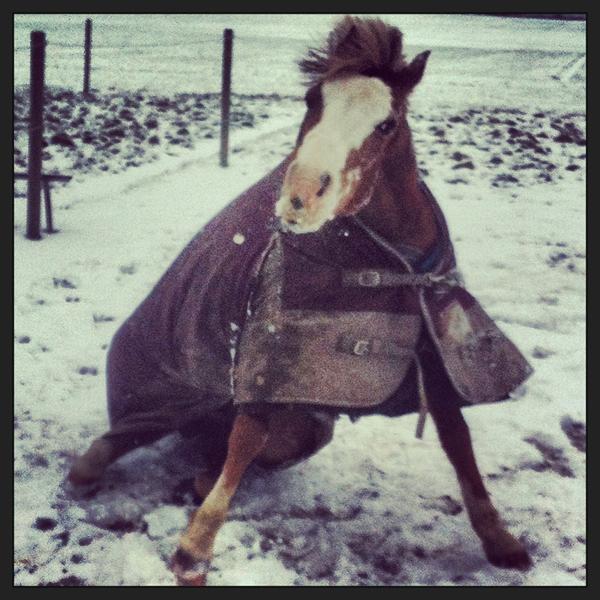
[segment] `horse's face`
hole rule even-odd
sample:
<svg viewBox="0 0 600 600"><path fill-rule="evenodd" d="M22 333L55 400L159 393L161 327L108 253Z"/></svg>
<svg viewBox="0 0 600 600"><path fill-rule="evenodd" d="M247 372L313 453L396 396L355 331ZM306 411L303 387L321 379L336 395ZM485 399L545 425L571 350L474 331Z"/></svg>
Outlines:
<svg viewBox="0 0 600 600"><path fill-rule="evenodd" d="M285 227L295 233L315 232L327 221L339 215L355 214L369 202L387 148L397 132L403 104L394 95L391 88L378 78L356 75L325 82L310 89L306 96L308 108L291 162L286 173L280 198L276 206L276 212Z"/></svg>
<svg viewBox="0 0 600 600"><path fill-rule="evenodd" d="M324 223L336 217L356 214L370 201L382 168L384 157L392 150L391 145L411 142L405 113L408 95L421 80L430 52L425 51L415 57L410 64L404 64L400 67L376 69L323 79L306 93L307 110L275 210L284 227L295 233L316 232ZM350 42L349 55L356 51L356 29L352 27L335 51L344 54L344 42ZM400 35L398 31L388 52L397 62L400 45Z"/></svg>

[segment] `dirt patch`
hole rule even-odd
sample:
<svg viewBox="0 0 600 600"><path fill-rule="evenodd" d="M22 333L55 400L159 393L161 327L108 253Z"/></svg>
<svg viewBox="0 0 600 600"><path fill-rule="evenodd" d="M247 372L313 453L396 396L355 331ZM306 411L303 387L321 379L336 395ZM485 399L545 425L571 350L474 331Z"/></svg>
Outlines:
<svg viewBox="0 0 600 600"><path fill-rule="evenodd" d="M174 94L170 96L158 96L147 91L110 91L105 93L95 92L85 97L70 90L48 87L45 94L45 117L43 147L44 170L51 173L76 174L106 172L115 173L153 161L165 155L176 155L183 149L193 149L198 141L219 136L220 118L220 94ZM292 97L270 96L240 96L233 94L230 116L230 128L253 128L257 122L269 117L269 110L277 101L288 100ZM29 98L27 89L16 89L14 96L14 167L18 172L27 168Z"/></svg>
<svg viewBox="0 0 600 600"><path fill-rule="evenodd" d="M576 477L570 466L568 460L564 455L563 450L552 445L541 437L531 436L523 440L532 445L539 451L542 456L542 460L538 462L530 462L520 465L524 468L530 469L538 472L542 472L550 470L556 473L562 477Z"/></svg>
<svg viewBox="0 0 600 600"><path fill-rule="evenodd" d="M443 495L443 496L431 498L424 498L424 502L422 502L422 506L427 509L439 511L443 514L453 516L460 514L463 510L463 506L449 495Z"/></svg>
<svg viewBox="0 0 600 600"><path fill-rule="evenodd" d="M40 584L40 586L45 587L64 587L62 586L76 587L85 586L86 584L85 580L73 575L69 575L56 581Z"/></svg>
<svg viewBox="0 0 600 600"><path fill-rule="evenodd" d="M522 187L564 179L584 179L586 154L581 151L586 142L586 118L584 113L531 112L508 109L483 108L469 109L459 113L442 113L431 115L413 115L414 138L418 157L426 159L431 156L438 155L434 163L427 159L424 165L429 173L435 173L438 168L449 174L459 170L462 177L456 178L451 175L445 180L449 183L472 183L487 178L491 187Z"/></svg>
<svg viewBox="0 0 600 600"><path fill-rule="evenodd" d="M564 416L561 420L560 424L563 431L569 440L572 446L581 452L586 453L586 438L587 440L586 426L584 423L574 420L568 416Z"/></svg>

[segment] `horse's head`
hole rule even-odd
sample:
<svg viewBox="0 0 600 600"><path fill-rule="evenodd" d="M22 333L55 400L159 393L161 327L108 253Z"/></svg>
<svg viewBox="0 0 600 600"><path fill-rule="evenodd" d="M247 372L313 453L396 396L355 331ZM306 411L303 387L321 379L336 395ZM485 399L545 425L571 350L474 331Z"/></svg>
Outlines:
<svg viewBox="0 0 600 600"><path fill-rule="evenodd" d="M324 223L339 215L354 215L369 202L381 171L383 159L392 144L404 136L410 139L405 115L408 95L421 78L429 55L428 51L419 55L408 65L401 54L402 36L400 31L377 20L367 20L345 17L332 32L324 49L311 51L300 63L301 70L311 78L306 98L307 110L285 177L280 197L276 205L276 212L285 228L295 233L316 232Z"/></svg>

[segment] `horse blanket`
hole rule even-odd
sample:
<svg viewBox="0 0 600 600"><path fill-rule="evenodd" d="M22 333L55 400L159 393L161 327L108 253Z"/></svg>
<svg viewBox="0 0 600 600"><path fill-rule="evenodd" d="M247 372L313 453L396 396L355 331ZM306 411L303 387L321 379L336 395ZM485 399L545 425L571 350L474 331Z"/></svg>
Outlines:
<svg viewBox="0 0 600 600"><path fill-rule="evenodd" d="M465 288L457 284L455 258L443 214L424 183L422 187L438 218L438 241L424 256L407 247L399 250L400 259L367 233L359 220L352 217L336 218L316 233L296 235L279 231L274 212L289 158L227 206L196 235L114 337L108 355L107 381L111 436L181 430L212 415L268 403L309 406L313 409L354 414L403 414L418 410L414 363L415 353L428 352L439 361L458 401L465 405L506 399L532 372L530 365ZM397 283L398 274L430 274L432 285L411 286Z"/></svg>

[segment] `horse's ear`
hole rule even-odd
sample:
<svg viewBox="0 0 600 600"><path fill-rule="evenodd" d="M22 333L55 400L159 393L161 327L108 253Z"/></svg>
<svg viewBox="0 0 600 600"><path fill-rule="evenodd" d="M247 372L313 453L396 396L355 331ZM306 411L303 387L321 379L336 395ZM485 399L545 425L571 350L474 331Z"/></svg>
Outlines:
<svg viewBox="0 0 600 600"><path fill-rule="evenodd" d="M421 53L414 58L411 63L399 72L397 78L397 85L407 91L412 90L420 81L423 75L427 61L431 51L428 50Z"/></svg>

